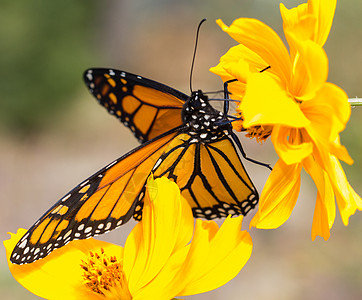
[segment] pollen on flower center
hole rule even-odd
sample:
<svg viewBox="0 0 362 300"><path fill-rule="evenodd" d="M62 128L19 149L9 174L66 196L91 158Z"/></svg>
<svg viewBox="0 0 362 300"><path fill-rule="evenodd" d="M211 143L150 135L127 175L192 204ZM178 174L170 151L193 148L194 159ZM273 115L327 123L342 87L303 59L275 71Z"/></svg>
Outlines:
<svg viewBox="0 0 362 300"><path fill-rule="evenodd" d="M113 256L107 256L102 248L100 254L91 252L89 253L89 257L87 261L82 260L81 267L84 271L83 276L83 284L92 291L98 294L102 295L106 298L128 300L133 299L129 291L126 277L123 270L123 262L117 260L117 257Z"/></svg>
<svg viewBox="0 0 362 300"><path fill-rule="evenodd" d="M245 131L247 131L246 137L252 138L256 138L256 141L261 143L263 142L271 135L273 127L268 125L261 125L253 126L248 128L244 128L243 124L244 120L241 111L237 109L238 113L239 111L238 117L241 119L232 123L233 127L233 129L240 132Z"/></svg>
<svg viewBox="0 0 362 300"><path fill-rule="evenodd" d="M251 138L256 138L256 141L261 143L263 142L271 135L272 131L272 126L267 125L265 126L260 125L262 126L253 126L249 128L246 129L247 133L245 136Z"/></svg>

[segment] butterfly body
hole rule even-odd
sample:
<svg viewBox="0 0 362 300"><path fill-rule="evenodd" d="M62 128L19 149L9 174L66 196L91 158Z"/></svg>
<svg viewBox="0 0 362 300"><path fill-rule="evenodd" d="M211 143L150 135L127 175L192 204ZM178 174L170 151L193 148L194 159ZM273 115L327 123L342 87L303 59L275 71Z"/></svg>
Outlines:
<svg viewBox="0 0 362 300"><path fill-rule="evenodd" d="M184 123L188 129L188 133L194 138L190 141L205 143L210 142L219 138L223 135L227 134L227 130L230 125L226 123L228 121L222 112L215 109L209 104L208 97L200 90L192 92L191 96L185 103L182 110L182 119ZM222 121L226 124L222 125Z"/></svg>
<svg viewBox="0 0 362 300"><path fill-rule="evenodd" d="M188 200L195 216L211 219L241 214L245 215L258 203L258 194L241 161L233 139L232 127L225 113L218 111L210 105L208 97L199 90L194 92L189 96L162 84L133 74L111 69L88 69L83 76L90 91L104 108L129 128L142 144L104 167L77 186L52 206L28 231L17 244L10 258L12 262L18 264L29 263L46 256L54 250L63 246L72 240L86 238L105 233L122 225L132 217L140 221L142 214L143 200L146 190L147 179L151 174L155 178L166 176L177 183L183 196Z"/></svg>

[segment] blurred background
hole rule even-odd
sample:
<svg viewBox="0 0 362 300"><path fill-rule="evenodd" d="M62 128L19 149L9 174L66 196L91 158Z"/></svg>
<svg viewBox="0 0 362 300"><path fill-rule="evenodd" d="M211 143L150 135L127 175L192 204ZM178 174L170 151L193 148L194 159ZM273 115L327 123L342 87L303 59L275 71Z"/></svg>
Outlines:
<svg viewBox="0 0 362 300"><path fill-rule="evenodd" d="M279 10L279 0L182 0L84 1L76 0L48 1L2 0L0 6L0 236L2 241L8 238L7 231L14 232L20 227L28 228L57 200L81 181L108 163L135 147L137 143L128 130L96 103L82 82L82 72L89 67L110 67L135 73L166 84L187 93L196 26L204 16L209 20L202 26L193 79L194 88L210 91L222 89L222 81L208 71L235 42L218 28L214 20L221 17L227 25L240 16L258 18L282 35L282 25ZM251 229L254 246L253 255L245 267L236 278L221 288L199 296L185 297L189 299L330 299L362 299L362 214L358 212L350 218L350 226L344 227L338 214L328 242L318 237L313 243L310 238L316 191L308 176L303 174L301 194L291 217L280 229L267 231ZM330 60L329 80L343 88L350 97L362 96L362 28L360 24L362 2L355 0L338 1L333 27L325 48ZM361 196L362 145L361 126L362 108L354 108L346 130L342 134L342 141L356 162L353 166L343 165L352 186ZM4 249L0 246L0 299L38 299L14 281L8 270ZM270 142L260 145L241 136L244 148L249 157L265 162L275 163L276 156ZM245 166L260 192L269 174L267 169L245 162ZM126 226L100 238L122 244L134 224ZM285 5L290 8L305 1L284 0ZM245 218L246 229L252 215Z"/></svg>

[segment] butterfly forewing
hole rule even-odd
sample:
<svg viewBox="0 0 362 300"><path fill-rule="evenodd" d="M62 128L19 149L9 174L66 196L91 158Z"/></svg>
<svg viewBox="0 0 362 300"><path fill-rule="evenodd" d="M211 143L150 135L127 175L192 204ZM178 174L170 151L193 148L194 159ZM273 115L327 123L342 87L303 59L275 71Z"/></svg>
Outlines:
<svg viewBox="0 0 362 300"><path fill-rule="evenodd" d="M149 143L144 144L113 162L90 177L61 199L33 225L17 244L11 256L11 261L18 264L29 263L46 256L55 249L63 246L73 239L82 239L107 232L127 222L134 214L144 189L145 183L155 163L164 151L167 145L178 133L174 132L160 137Z"/></svg>
<svg viewBox="0 0 362 300"><path fill-rule="evenodd" d="M182 125L181 114L182 107L188 96L180 92L165 85L143 77L122 71L107 69L98 69L96 68L85 71L84 76L84 80L91 92L99 102L103 106L111 113L127 126L142 143L152 139L169 130Z"/></svg>

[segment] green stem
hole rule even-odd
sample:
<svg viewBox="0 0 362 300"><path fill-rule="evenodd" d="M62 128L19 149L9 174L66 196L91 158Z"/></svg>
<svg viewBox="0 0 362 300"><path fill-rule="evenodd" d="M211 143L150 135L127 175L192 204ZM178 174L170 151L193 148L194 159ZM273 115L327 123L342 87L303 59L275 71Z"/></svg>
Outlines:
<svg viewBox="0 0 362 300"><path fill-rule="evenodd" d="M349 98L348 100L351 106L353 107L358 106L362 106L362 98Z"/></svg>

